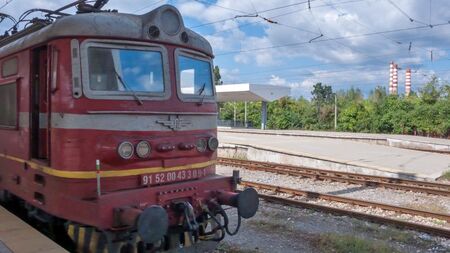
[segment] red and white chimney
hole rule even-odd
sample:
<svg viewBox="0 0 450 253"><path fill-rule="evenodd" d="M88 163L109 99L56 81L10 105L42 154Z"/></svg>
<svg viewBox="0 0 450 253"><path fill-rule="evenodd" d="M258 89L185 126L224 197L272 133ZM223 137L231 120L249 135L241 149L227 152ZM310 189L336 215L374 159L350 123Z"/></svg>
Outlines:
<svg viewBox="0 0 450 253"><path fill-rule="evenodd" d="M392 94L393 92L393 83L394 67L394 62L392 62L390 63L389 78L389 94Z"/></svg>
<svg viewBox="0 0 450 253"><path fill-rule="evenodd" d="M407 70L406 68L405 81L405 96L409 96L411 91L411 70L409 67Z"/></svg>
<svg viewBox="0 0 450 253"><path fill-rule="evenodd" d="M398 65L396 64L394 64L393 74L392 83L392 93L390 94L397 95L398 93Z"/></svg>

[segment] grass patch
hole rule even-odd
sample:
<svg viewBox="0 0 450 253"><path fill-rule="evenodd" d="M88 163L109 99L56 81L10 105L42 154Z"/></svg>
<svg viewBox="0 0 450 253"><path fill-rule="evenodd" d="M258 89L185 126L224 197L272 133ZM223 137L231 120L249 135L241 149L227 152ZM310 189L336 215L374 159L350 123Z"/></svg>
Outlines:
<svg viewBox="0 0 450 253"><path fill-rule="evenodd" d="M259 230L267 232L279 231L288 232L294 232L292 228L287 224L279 222L274 222L266 220L258 220L254 219L247 221L247 225L248 224L254 227Z"/></svg>
<svg viewBox="0 0 450 253"><path fill-rule="evenodd" d="M290 217L291 215L292 210L288 207L283 207L287 209L282 210L278 210L274 211L275 210L269 210L263 209L259 211L259 213L260 217L264 217L265 219L272 220L285 220L285 219Z"/></svg>
<svg viewBox="0 0 450 253"><path fill-rule="evenodd" d="M355 226L355 232L358 234L363 234L379 241L394 243L395 244L408 245L416 247L425 247L429 248L433 245L433 241L426 240L416 237L414 233L407 231L395 228L388 226L381 226L377 224L367 223L366 224L362 223L357 223Z"/></svg>
<svg viewBox="0 0 450 253"><path fill-rule="evenodd" d="M390 253L399 252L394 249L386 244L379 241L371 240L364 239L353 236L347 235L329 234L325 234L320 236L317 242L317 246L319 252L348 253Z"/></svg>
<svg viewBox="0 0 450 253"><path fill-rule="evenodd" d="M441 179L446 180L450 180L450 170L446 171L445 171L440 178Z"/></svg>
<svg viewBox="0 0 450 253"><path fill-rule="evenodd" d="M384 230L379 234L381 239L393 241L398 242L405 244L413 244L417 242L416 238L410 233L402 231L387 229L385 230Z"/></svg>
<svg viewBox="0 0 450 253"><path fill-rule="evenodd" d="M370 234L376 233L379 231L380 227L378 224L370 223L363 221L359 220L353 222L356 233L372 233Z"/></svg>

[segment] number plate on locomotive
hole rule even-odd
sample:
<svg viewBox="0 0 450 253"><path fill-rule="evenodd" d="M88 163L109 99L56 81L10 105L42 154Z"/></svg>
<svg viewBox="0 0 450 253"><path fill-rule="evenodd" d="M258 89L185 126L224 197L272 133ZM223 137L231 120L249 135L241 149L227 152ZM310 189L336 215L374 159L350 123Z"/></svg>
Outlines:
<svg viewBox="0 0 450 253"><path fill-rule="evenodd" d="M140 177L140 181L141 185L163 184L172 182L188 180L200 178L205 176L208 174L208 170L205 168L203 169L185 170L179 171L175 171L158 173L145 175L141 175Z"/></svg>

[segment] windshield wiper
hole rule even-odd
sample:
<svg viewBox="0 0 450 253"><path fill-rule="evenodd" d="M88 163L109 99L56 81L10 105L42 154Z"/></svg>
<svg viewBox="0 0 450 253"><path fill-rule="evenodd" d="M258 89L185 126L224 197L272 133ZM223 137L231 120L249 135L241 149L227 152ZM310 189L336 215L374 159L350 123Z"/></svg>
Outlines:
<svg viewBox="0 0 450 253"><path fill-rule="evenodd" d="M206 83L204 83L202 87L198 90L199 92L198 96L199 95L203 95L201 94L205 91L206 85Z"/></svg>
<svg viewBox="0 0 450 253"><path fill-rule="evenodd" d="M114 72L117 77L122 84L125 88L126 90L131 91L133 96L139 105L143 105L143 101L138 97L140 96L137 96L136 92L132 89L125 83L123 79L119 74L115 68L114 67Z"/></svg>
<svg viewBox="0 0 450 253"><path fill-rule="evenodd" d="M202 95L202 94L205 90L206 86L206 83L204 83L202 87L199 89L199 94L197 95ZM203 105L206 94L202 96L201 101L198 103L196 104L201 105Z"/></svg>

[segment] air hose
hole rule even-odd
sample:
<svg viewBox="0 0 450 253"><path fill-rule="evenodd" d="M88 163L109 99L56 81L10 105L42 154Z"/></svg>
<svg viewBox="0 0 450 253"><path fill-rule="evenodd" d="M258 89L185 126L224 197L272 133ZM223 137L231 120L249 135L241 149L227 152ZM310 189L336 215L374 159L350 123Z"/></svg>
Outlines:
<svg viewBox="0 0 450 253"><path fill-rule="evenodd" d="M229 220L228 216L223 208L220 205L218 206L219 212L224 218L224 224L225 230L228 235L233 236L237 234L240 228L241 224L241 216L238 210L238 218L237 225L234 231L232 232L230 232L229 227Z"/></svg>

